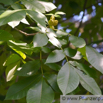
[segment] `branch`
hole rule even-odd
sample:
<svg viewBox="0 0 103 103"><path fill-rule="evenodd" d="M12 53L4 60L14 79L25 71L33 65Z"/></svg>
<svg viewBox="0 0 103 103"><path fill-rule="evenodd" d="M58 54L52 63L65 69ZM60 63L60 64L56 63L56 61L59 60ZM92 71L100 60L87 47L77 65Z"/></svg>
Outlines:
<svg viewBox="0 0 103 103"><path fill-rule="evenodd" d="M33 33L29 34L23 31L16 28L14 28L15 30L25 35L26 36L33 36L37 34L38 32L37 33Z"/></svg>
<svg viewBox="0 0 103 103"><path fill-rule="evenodd" d="M80 24L79 25L79 26L75 32L74 35L76 35L82 24L83 19L85 15L85 12L87 0L85 0L83 9L83 13Z"/></svg>

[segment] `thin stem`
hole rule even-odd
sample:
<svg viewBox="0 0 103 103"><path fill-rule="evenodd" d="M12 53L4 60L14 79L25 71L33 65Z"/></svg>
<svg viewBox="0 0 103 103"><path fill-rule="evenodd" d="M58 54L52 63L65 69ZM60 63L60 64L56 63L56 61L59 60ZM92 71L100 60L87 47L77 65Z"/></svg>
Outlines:
<svg viewBox="0 0 103 103"><path fill-rule="evenodd" d="M43 72L42 63L42 51L40 51L40 55L41 67L42 76L43 76Z"/></svg>
<svg viewBox="0 0 103 103"><path fill-rule="evenodd" d="M29 34L23 31L16 28L14 28L15 30L25 35L26 36L33 36L37 34L38 32L37 33L33 33Z"/></svg>

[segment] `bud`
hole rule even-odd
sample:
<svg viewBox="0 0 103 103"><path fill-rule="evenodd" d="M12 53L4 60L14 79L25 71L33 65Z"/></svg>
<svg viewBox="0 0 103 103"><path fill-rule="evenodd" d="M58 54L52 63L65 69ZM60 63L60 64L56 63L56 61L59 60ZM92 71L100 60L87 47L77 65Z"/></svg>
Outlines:
<svg viewBox="0 0 103 103"><path fill-rule="evenodd" d="M54 26L50 26L50 28L54 30L55 29Z"/></svg>
<svg viewBox="0 0 103 103"><path fill-rule="evenodd" d="M49 26L53 26L53 24L54 22L52 21L55 21L50 19L48 22Z"/></svg>
<svg viewBox="0 0 103 103"><path fill-rule="evenodd" d="M53 22L53 26L56 26L58 24L58 20L54 20Z"/></svg>
<svg viewBox="0 0 103 103"><path fill-rule="evenodd" d="M53 14L50 18L50 19L55 20L55 16Z"/></svg>

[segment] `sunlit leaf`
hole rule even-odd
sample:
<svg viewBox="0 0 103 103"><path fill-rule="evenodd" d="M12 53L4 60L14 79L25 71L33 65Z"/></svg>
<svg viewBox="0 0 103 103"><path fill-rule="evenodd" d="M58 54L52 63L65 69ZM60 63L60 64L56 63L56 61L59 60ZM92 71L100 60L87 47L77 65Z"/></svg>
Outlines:
<svg viewBox="0 0 103 103"><path fill-rule="evenodd" d="M61 44L58 39L57 39L54 37L48 40L55 46L59 48L61 48Z"/></svg>
<svg viewBox="0 0 103 103"><path fill-rule="evenodd" d="M15 62L15 63L8 65L6 69L6 80L9 81L11 80L16 76L14 75L17 69L20 64L20 62Z"/></svg>
<svg viewBox="0 0 103 103"><path fill-rule="evenodd" d="M53 3L49 2L39 1L39 3L40 3L44 6L46 11L48 12L54 9L56 9L56 7Z"/></svg>
<svg viewBox="0 0 103 103"><path fill-rule="evenodd" d="M19 25L20 23L21 22L25 24L29 25L29 24L25 18L21 19L23 20L14 21L7 23L13 28Z"/></svg>
<svg viewBox="0 0 103 103"><path fill-rule="evenodd" d="M56 14L63 15L66 13L59 11L54 14L58 15Z"/></svg>
<svg viewBox="0 0 103 103"><path fill-rule="evenodd" d="M46 25L45 21L47 21L47 17L46 19L45 15L42 14L42 13L30 10L26 10L26 11L31 18L44 27L46 27Z"/></svg>
<svg viewBox="0 0 103 103"><path fill-rule="evenodd" d="M24 17L25 19L26 14L25 10L20 9L18 10L8 10L1 14L0 17L0 26L8 23L9 22L15 21L14 22L22 20Z"/></svg>
<svg viewBox="0 0 103 103"><path fill-rule="evenodd" d="M30 1L25 0L21 0L24 5L25 5L27 9L32 9L30 10L38 11L44 13L45 13L45 9L43 5L40 3L38 2L40 1L34 0L28 0Z"/></svg>
<svg viewBox="0 0 103 103"><path fill-rule="evenodd" d="M78 50L76 54L73 58L72 56L72 59L80 60L82 57L82 55L81 54Z"/></svg>
<svg viewBox="0 0 103 103"><path fill-rule="evenodd" d="M11 48L17 53L24 59L26 59L26 55L20 50L18 46L14 45L13 41L9 41L8 44L10 48Z"/></svg>
<svg viewBox="0 0 103 103"><path fill-rule="evenodd" d="M10 48L11 48L17 53L24 59L26 58L26 55L25 54L31 55L33 51L33 48L29 45L27 43L21 42L17 42L10 40L9 40L8 44Z"/></svg>

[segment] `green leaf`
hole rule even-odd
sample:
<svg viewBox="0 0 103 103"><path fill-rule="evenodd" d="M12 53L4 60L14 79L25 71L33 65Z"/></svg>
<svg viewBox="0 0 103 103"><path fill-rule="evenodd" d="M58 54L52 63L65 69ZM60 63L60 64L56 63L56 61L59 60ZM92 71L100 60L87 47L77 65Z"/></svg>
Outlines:
<svg viewBox="0 0 103 103"><path fill-rule="evenodd" d="M103 55L99 53L94 49L92 47L86 46L86 55L89 63L93 66L99 71L102 73L103 73Z"/></svg>
<svg viewBox="0 0 103 103"><path fill-rule="evenodd" d="M4 72L5 70L3 64L7 57L6 51L4 52L0 55L0 77Z"/></svg>
<svg viewBox="0 0 103 103"><path fill-rule="evenodd" d="M0 15L4 12L5 12L6 9L1 5L0 6Z"/></svg>
<svg viewBox="0 0 103 103"><path fill-rule="evenodd" d="M59 48L61 48L61 45L58 39L54 37L57 37L55 32L51 29L47 29L47 35L49 39L50 42L55 46Z"/></svg>
<svg viewBox="0 0 103 103"><path fill-rule="evenodd" d="M91 68L88 66L84 64L76 62L77 61L70 61L71 64L78 67L78 68L82 70L88 75L94 78L96 78L96 70L92 68Z"/></svg>
<svg viewBox="0 0 103 103"><path fill-rule="evenodd" d="M64 95L65 95L71 92L76 89L79 84L79 77L75 71L74 67L72 66L67 62L64 66L63 64L63 66L60 70L58 74L57 81L59 87L63 94Z"/></svg>
<svg viewBox="0 0 103 103"><path fill-rule="evenodd" d="M58 39L58 40L62 46L65 45L67 45L68 41L65 39Z"/></svg>
<svg viewBox="0 0 103 103"><path fill-rule="evenodd" d="M61 92L57 84L57 75L56 74L46 73L44 75L45 78L53 89L54 90L57 92L60 92L61 94Z"/></svg>
<svg viewBox="0 0 103 103"><path fill-rule="evenodd" d="M28 28L35 31L41 32L41 29L38 27L26 27Z"/></svg>
<svg viewBox="0 0 103 103"><path fill-rule="evenodd" d="M81 48L85 46L86 44L84 40L83 38L82 40L82 38L71 35L70 38L70 42L75 46Z"/></svg>
<svg viewBox="0 0 103 103"><path fill-rule="evenodd" d="M45 11L47 11L48 12L53 10L57 8L56 7L53 3L49 2L39 1L39 3L40 3L45 7Z"/></svg>
<svg viewBox="0 0 103 103"><path fill-rule="evenodd" d="M21 19L23 20L13 21L9 22L8 24L13 28L19 25L20 23L21 22L25 24L29 25L29 24L25 18Z"/></svg>
<svg viewBox="0 0 103 103"><path fill-rule="evenodd" d="M51 68L43 63L42 62L42 67L44 72L49 72L53 71ZM43 62L45 62L44 59Z"/></svg>
<svg viewBox="0 0 103 103"><path fill-rule="evenodd" d="M54 37L48 40L55 46L59 48L61 48L61 44L60 44L59 40Z"/></svg>
<svg viewBox="0 0 103 103"><path fill-rule="evenodd" d="M77 70L77 72L80 78L80 82L83 87L88 91L95 95L101 95L101 91L99 87L93 78L89 77L88 75L84 75L81 71Z"/></svg>
<svg viewBox="0 0 103 103"><path fill-rule="evenodd" d="M83 57L82 56L81 54L78 50L76 54L74 57L70 57L73 59L79 60Z"/></svg>
<svg viewBox="0 0 103 103"><path fill-rule="evenodd" d="M40 53L41 49L41 47L35 47L34 49L33 47L33 52L36 53Z"/></svg>
<svg viewBox="0 0 103 103"><path fill-rule="evenodd" d="M19 21L23 19L24 17L25 19L26 14L25 10L18 9L20 10L8 10L1 14L0 17L0 26L8 23L8 22L15 21Z"/></svg>
<svg viewBox="0 0 103 103"><path fill-rule="evenodd" d="M27 18L23 18L20 22L24 23L25 24L30 25L26 19Z"/></svg>
<svg viewBox="0 0 103 103"><path fill-rule="evenodd" d="M36 76L32 76L24 79L18 82L13 84L9 89L6 95L6 100L15 100L20 99L26 96L28 90L40 80L41 76L34 75Z"/></svg>
<svg viewBox="0 0 103 103"><path fill-rule="evenodd" d="M55 50L51 52L46 61L46 63L53 63L58 62L64 59L65 56L62 50Z"/></svg>
<svg viewBox="0 0 103 103"><path fill-rule="evenodd" d="M82 54L84 59L88 61L86 55L86 47L85 46L82 48L78 48L78 51L82 53L80 54Z"/></svg>
<svg viewBox="0 0 103 103"><path fill-rule="evenodd" d="M6 0L1 0L0 3L2 3L8 5L15 3L14 2L13 0L8 0L10 1Z"/></svg>
<svg viewBox="0 0 103 103"><path fill-rule="evenodd" d="M29 54L27 55L31 55L33 51L33 50L32 46L26 43L22 42L18 41L20 42L14 42L16 41L9 40L8 43L9 47L11 48L16 52L24 59L26 58L26 55L23 53Z"/></svg>
<svg viewBox="0 0 103 103"><path fill-rule="evenodd" d="M59 11L54 14L56 15L60 14L58 15L64 15L66 13L62 12Z"/></svg>
<svg viewBox="0 0 103 103"><path fill-rule="evenodd" d="M46 47L42 47L42 51L45 53L47 53L51 52L50 48Z"/></svg>
<svg viewBox="0 0 103 103"><path fill-rule="evenodd" d="M0 31L0 41L4 41L13 40L13 36L9 33L7 31L1 30Z"/></svg>
<svg viewBox="0 0 103 103"><path fill-rule="evenodd" d="M6 10L0 10L0 16L4 11Z"/></svg>
<svg viewBox="0 0 103 103"><path fill-rule="evenodd" d="M46 27L46 25L45 21L47 21L47 17L46 19L45 15L42 14L42 13L30 10L26 10L26 11L33 20L34 20L41 25L41 26Z"/></svg>
<svg viewBox="0 0 103 103"><path fill-rule="evenodd" d="M50 67L52 69L58 71L60 70L61 66L55 63L47 63L46 65Z"/></svg>
<svg viewBox="0 0 103 103"><path fill-rule="evenodd" d="M6 80L9 81L11 80L16 76L14 75L16 71L20 64L20 62L16 62L12 64L7 66L6 71Z"/></svg>
<svg viewBox="0 0 103 103"><path fill-rule="evenodd" d="M52 103L54 98L54 94L52 89L51 88L45 81L45 80L42 79L42 80L31 88L29 90L27 94L27 103Z"/></svg>
<svg viewBox="0 0 103 103"><path fill-rule="evenodd" d="M35 35L33 39L33 46L36 47L41 47L47 44L48 43L48 39L46 35L47 34L43 34L39 33Z"/></svg>
<svg viewBox="0 0 103 103"><path fill-rule="evenodd" d="M52 29L47 28L47 31L46 32L49 39L51 39L58 36L56 34Z"/></svg>
<svg viewBox="0 0 103 103"><path fill-rule="evenodd" d="M58 18L62 18L61 17L60 15L55 15L57 14L53 15Z"/></svg>
<svg viewBox="0 0 103 103"><path fill-rule="evenodd" d="M26 55L22 52L21 51L11 47L14 51L20 55L23 59L26 59Z"/></svg>
<svg viewBox="0 0 103 103"><path fill-rule="evenodd" d="M21 70L17 70L17 73L16 71L15 75L22 76L30 76L36 73L39 69L41 65L40 66L40 61L38 60L34 61L30 61L23 65L20 69Z"/></svg>
<svg viewBox="0 0 103 103"><path fill-rule="evenodd" d="M2 6L4 5L0 5L0 10L4 10L6 9Z"/></svg>
<svg viewBox="0 0 103 103"><path fill-rule="evenodd" d="M62 30L57 30L56 35L57 33L57 37L61 37L69 35L68 34L68 33Z"/></svg>
<svg viewBox="0 0 103 103"><path fill-rule="evenodd" d="M30 1L25 0L21 0L23 4L24 4L27 9L29 9L39 12L45 13L45 9L43 5L38 2L40 1L34 0L28 0Z"/></svg>
<svg viewBox="0 0 103 103"><path fill-rule="evenodd" d="M49 13L47 14L44 15L50 16L55 14L52 13Z"/></svg>
<svg viewBox="0 0 103 103"><path fill-rule="evenodd" d="M16 3L11 4L11 7L16 10L17 9L22 9L22 3L21 5L20 1L16 0L12 0Z"/></svg>
<svg viewBox="0 0 103 103"><path fill-rule="evenodd" d="M19 56L16 54L11 54L6 60L3 65L6 66L7 66L15 62L20 60L20 56Z"/></svg>
<svg viewBox="0 0 103 103"><path fill-rule="evenodd" d="M13 21L11 22L7 23L13 28L19 25L20 21Z"/></svg>
<svg viewBox="0 0 103 103"><path fill-rule="evenodd" d="M64 51L66 55L70 57L74 57L76 55L77 51L73 49L69 48L65 48Z"/></svg>
<svg viewBox="0 0 103 103"><path fill-rule="evenodd" d="M14 43L13 41L9 40L8 44L10 48L11 48L17 53L24 59L26 59L26 55L22 52L19 46L15 45L15 41Z"/></svg>

